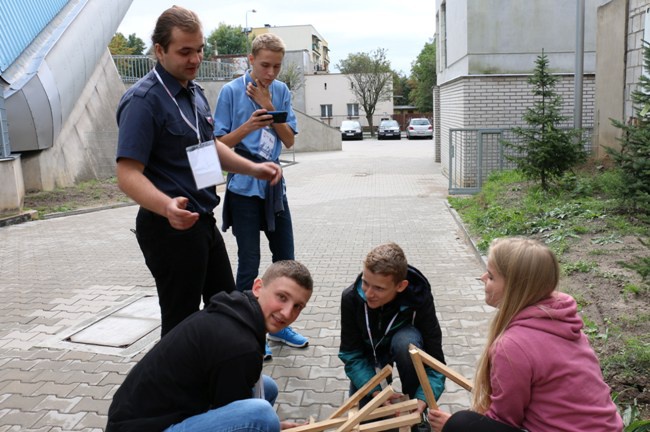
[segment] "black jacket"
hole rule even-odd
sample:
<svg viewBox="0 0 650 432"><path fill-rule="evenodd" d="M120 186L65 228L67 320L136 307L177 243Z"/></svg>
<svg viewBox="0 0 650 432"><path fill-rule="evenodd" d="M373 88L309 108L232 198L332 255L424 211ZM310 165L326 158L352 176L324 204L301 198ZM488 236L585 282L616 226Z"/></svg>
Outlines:
<svg viewBox="0 0 650 432"><path fill-rule="evenodd" d="M208 306L204 309L191 315L160 340L131 371L115 395L109 410L106 432L129 431L160 431L187 418L228 404L234 401L252 397L252 389L262 372L266 328L261 308L251 291L243 292L234 291L230 293L221 292L213 296Z"/></svg>
<svg viewBox="0 0 650 432"><path fill-rule="evenodd" d="M377 353L389 350L391 340L396 331L407 325L412 325L419 330L423 338L425 352L444 363L444 356L441 343L442 339L441 330L436 316L434 302L430 284L424 275L414 267L409 266L407 276L409 284L405 290L398 294L394 300L377 309L368 308L368 317L371 333L376 344L386 330L393 317L398 314L389 331L376 348ZM359 274L355 282L343 291L341 303L341 339L339 357L345 365L346 374L356 388L360 388L376 374L372 349L366 325L364 305L366 301L361 285L362 274ZM429 381L437 398L444 389L444 376L427 367L426 369ZM421 388L415 393L418 398L424 400L424 394Z"/></svg>

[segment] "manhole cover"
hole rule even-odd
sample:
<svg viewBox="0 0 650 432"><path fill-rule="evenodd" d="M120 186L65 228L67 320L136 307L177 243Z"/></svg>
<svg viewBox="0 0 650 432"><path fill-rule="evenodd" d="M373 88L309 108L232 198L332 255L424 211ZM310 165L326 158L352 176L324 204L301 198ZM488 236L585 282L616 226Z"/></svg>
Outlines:
<svg viewBox="0 0 650 432"><path fill-rule="evenodd" d="M94 323L67 338L68 342L102 346L124 348L133 344L157 328L160 324L158 298L150 296L138 300Z"/></svg>

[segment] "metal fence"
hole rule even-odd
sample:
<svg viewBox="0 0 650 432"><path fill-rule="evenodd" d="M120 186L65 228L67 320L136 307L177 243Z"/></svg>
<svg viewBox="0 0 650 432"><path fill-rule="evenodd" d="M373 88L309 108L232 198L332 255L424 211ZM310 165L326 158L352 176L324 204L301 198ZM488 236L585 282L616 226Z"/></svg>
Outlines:
<svg viewBox="0 0 650 432"><path fill-rule="evenodd" d="M471 194L478 193L491 172L496 171L516 168L516 163L508 160L507 156L514 156L517 151L512 148L504 146L502 141L508 141L516 144L521 143L521 138L510 129L449 129L449 194ZM591 152L591 142L592 128L583 128L583 137L585 144L585 152Z"/></svg>
<svg viewBox="0 0 650 432"><path fill-rule="evenodd" d="M153 57L142 55L112 55L113 59L119 73L124 83L131 84L136 82L150 71L156 63ZM221 60L217 61L203 61L200 66L196 79L198 81L206 81L229 80L233 78L240 70L240 66L234 62L228 61Z"/></svg>

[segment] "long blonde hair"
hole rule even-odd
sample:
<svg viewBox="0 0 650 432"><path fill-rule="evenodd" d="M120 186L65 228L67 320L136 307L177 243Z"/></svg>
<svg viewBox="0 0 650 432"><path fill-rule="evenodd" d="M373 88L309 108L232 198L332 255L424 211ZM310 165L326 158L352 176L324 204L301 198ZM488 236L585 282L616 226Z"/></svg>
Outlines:
<svg viewBox="0 0 650 432"><path fill-rule="evenodd" d="M473 410L484 414L490 407L492 390L490 380L490 351L494 345L503 334L515 315L525 308L551 296L559 284L560 268L556 256L547 246L535 240L517 237L496 239L491 243L488 256L488 261L493 269L504 278L504 287L503 296L496 313L489 327L486 345L478 363L476 372L473 399Z"/></svg>

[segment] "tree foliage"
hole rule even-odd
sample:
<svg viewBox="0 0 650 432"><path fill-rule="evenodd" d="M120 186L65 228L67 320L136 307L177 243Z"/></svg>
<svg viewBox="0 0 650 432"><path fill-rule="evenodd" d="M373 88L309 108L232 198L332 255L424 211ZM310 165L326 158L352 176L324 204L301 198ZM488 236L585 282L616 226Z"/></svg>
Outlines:
<svg viewBox="0 0 650 432"><path fill-rule="evenodd" d="M434 40L429 40L424 47L412 65L411 72L411 78L413 85L413 89L410 93L409 98L409 102L417 107L419 111L425 113L433 111L433 100L432 91L437 82L436 67L436 46Z"/></svg>
<svg viewBox="0 0 650 432"><path fill-rule="evenodd" d="M586 154L583 149L584 144L581 138L581 131L561 129L560 124L567 119L561 115L562 98L554 90L558 78L549 72L549 62L547 56L543 53L536 59L536 66L533 74L528 81L532 86L532 92L535 98L533 106L527 109L523 117L528 127L513 128L513 132L519 139L517 143L504 141L504 145L515 150L515 155L506 157L516 162L519 168L527 178L540 182L543 189L548 190L551 181L560 177L567 171L579 163L585 160Z"/></svg>
<svg viewBox="0 0 650 432"><path fill-rule="evenodd" d="M411 91L411 86L409 78L403 74L393 71L392 77L393 89L393 100L395 105L407 105L409 102L409 95Z"/></svg>
<svg viewBox="0 0 650 432"><path fill-rule="evenodd" d="M133 50L132 55L143 55L145 51L146 46L143 40L138 37L137 37L135 33L129 35L127 41L127 45Z"/></svg>
<svg viewBox="0 0 650 432"><path fill-rule="evenodd" d="M283 65L281 72L278 77L278 80L284 82L291 91L294 92L300 89L304 86L304 78L301 72L299 66L294 62L293 62Z"/></svg>
<svg viewBox="0 0 650 432"><path fill-rule="evenodd" d="M247 38L241 26L231 26L221 22L218 27L211 32L207 39L206 49L204 51L206 60L210 60L217 54L223 55L236 54L246 55L248 50L247 46Z"/></svg>
<svg viewBox="0 0 650 432"><path fill-rule="evenodd" d="M111 40L108 47L111 55L143 55L145 47L145 43L134 33L128 36L128 39L121 33L117 31Z"/></svg>
<svg viewBox="0 0 650 432"><path fill-rule="evenodd" d="M337 68L346 75L351 84L351 88L356 100L362 108L365 114L372 136L374 136L373 117L377 104L381 101L391 100L393 94L392 85L392 71L390 67L390 63L386 57L386 49L378 48L377 50L369 53L363 53L349 54L347 58L342 60L337 64Z"/></svg>
<svg viewBox="0 0 650 432"><path fill-rule="evenodd" d="M635 117L626 124L617 120L612 120L613 124L622 130L623 135L619 140L621 144L621 149L605 148L620 168L624 179L622 195L631 209L650 213L650 207L650 78L644 74L639 77L639 89L633 91L631 96L634 105ZM643 52L645 70L650 70L650 45L644 41Z"/></svg>

